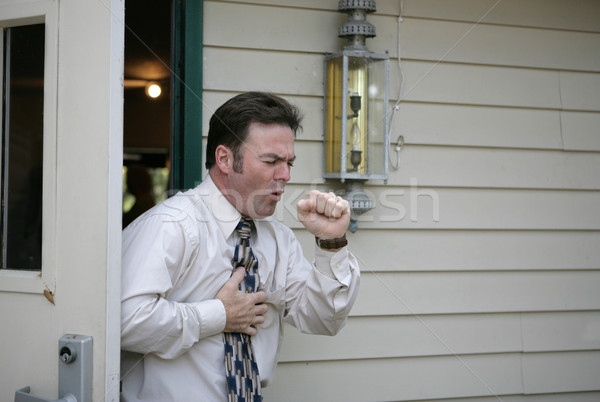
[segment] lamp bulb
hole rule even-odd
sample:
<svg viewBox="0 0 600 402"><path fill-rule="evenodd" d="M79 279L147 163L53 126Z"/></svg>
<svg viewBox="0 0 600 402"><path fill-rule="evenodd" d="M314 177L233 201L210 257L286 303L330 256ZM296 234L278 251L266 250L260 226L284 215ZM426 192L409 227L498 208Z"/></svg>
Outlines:
<svg viewBox="0 0 600 402"><path fill-rule="evenodd" d="M159 97L161 94L162 90L160 86L156 83L149 83L146 88L146 92L147 96L154 99Z"/></svg>

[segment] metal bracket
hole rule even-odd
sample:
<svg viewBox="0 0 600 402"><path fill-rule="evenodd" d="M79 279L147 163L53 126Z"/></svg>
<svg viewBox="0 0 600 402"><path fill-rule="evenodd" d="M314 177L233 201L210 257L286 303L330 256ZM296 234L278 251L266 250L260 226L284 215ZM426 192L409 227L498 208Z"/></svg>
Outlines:
<svg viewBox="0 0 600 402"><path fill-rule="evenodd" d="M30 394L30 387L26 386L16 391L14 402L92 402L92 383L93 379L92 372L93 340L91 336L67 334L60 338L58 343L59 357L59 400L54 400L38 397Z"/></svg>

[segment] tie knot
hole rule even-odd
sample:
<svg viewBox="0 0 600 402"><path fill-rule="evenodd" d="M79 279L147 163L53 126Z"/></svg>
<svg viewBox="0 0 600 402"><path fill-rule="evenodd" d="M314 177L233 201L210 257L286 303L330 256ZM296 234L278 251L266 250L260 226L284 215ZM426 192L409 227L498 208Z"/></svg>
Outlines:
<svg viewBox="0 0 600 402"><path fill-rule="evenodd" d="M252 219L242 217L237 226L236 225L236 230L240 235L241 237L245 239L250 238L251 230L251 228L253 223Z"/></svg>

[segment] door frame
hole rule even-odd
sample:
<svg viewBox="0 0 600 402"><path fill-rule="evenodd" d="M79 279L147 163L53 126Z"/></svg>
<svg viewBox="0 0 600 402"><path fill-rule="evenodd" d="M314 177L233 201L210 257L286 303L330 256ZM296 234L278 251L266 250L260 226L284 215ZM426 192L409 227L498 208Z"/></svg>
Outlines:
<svg viewBox="0 0 600 402"><path fill-rule="evenodd" d="M173 0L173 10L172 82L173 93L172 100L171 161L171 189L175 191L193 188L202 181L202 112L203 78L202 71L203 49L203 0Z"/></svg>

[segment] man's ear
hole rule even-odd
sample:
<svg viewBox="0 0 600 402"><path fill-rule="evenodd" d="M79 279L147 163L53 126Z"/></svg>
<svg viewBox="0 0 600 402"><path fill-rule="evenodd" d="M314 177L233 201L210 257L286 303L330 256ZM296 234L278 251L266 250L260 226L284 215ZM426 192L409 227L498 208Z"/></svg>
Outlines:
<svg viewBox="0 0 600 402"><path fill-rule="evenodd" d="M215 152L216 166L222 173L227 174L233 171L233 164L234 160L233 157L233 153L230 148L224 145L220 145L216 148Z"/></svg>

